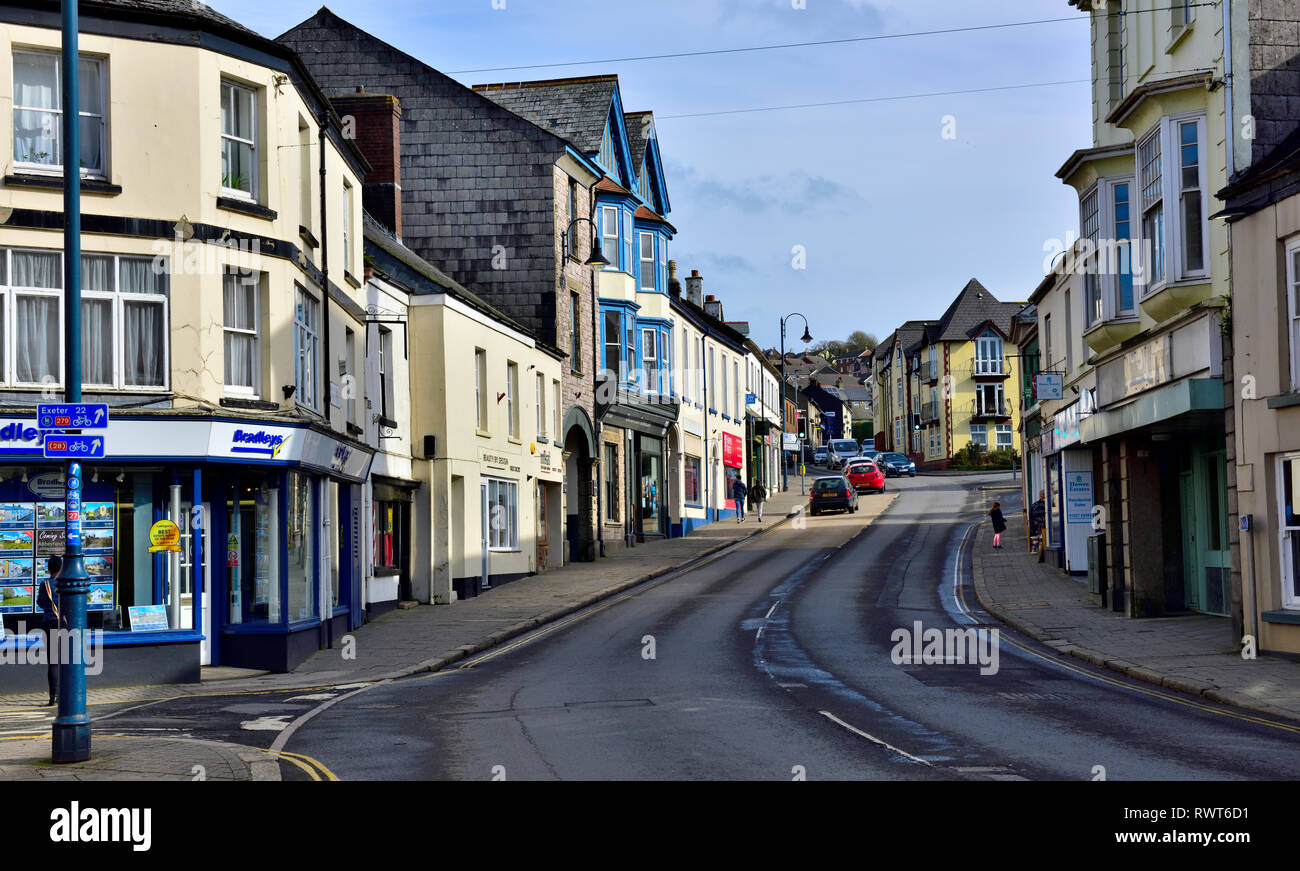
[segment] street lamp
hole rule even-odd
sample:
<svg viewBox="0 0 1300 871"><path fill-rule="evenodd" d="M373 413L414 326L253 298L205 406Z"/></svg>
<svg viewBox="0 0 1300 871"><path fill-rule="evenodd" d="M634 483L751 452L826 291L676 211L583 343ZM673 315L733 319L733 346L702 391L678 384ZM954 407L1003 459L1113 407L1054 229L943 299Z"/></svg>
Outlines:
<svg viewBox="0 0 1300 871"><path fill-rule="evenodd" d="M86 684L85 663L86 605L89 583L82 554L80 513L81 463L69 460L65 480L65 556L55 583L61 608L72 643L58 646L69 654L59 665L58 715L52 726L52 762L59 763L81 762L90 758L91 742L90 720L86 712ZM82 401L81 314L81 224L79 171L75 160L64 159L65 352L65 402L78 403ZM65 155L80 154L79 117L79 76L67 73L78 69L78 3L74 0L62 0L63 142ZM46 636L52 642L56 632Z"/></svg>
<svg viewBox="0 0 1300 871"><path fill-rule="evenodd" d="M604 267L610 265L610 261L601 252L596 235L596 225L591 219L584 217L578 217L571 221L565 231L562 231L562 246L563 256L569 256L568 234L576 224L583 222L591 223L592 229L591 253L584 265L589 266Z"/></svg>
<svg viewBox="0 0 1300 871"><path fill-rule="evenodd" d="M796 316L805 322L805 330L801 340L806 344L812 341L812 337L809 331L809 327L806 317L800 313L794 312L780 319L781 353L781 376L782 386L781 407L782 419L785 420L785 392L786 388L785 353L786 320ZM788 489L788 464L782 462L783 491ZM802 445L800 445L800 455L797 462L802 463Z"/></svg>

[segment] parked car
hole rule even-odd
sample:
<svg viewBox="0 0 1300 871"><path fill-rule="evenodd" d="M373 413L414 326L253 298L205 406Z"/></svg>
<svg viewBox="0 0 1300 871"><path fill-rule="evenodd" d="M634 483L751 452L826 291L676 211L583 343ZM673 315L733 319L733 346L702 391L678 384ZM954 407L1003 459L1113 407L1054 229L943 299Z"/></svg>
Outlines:
<svg viewBox="0 0 1300 871"><path fill-rule="evenodd" d="M867 459L878 464L879 459L883 452L874 449L864 448L859 455L859 459Z"/></svg>
<svg viewBox="0 0 1300 871"><path fill-rule="evenodd" d="M817 446L813 452L813 461L815 465L826 465L828 458L828 448L825 446Z"/></svg>
<svg viewBox="0 0 1300 871"><path fill-rule="evenodd" d="M846 466L844 475L859 493L868 490L875 492L884 492L886 485L886 476L877 464L867 459L858 458L849 461Z"/></svg>
<svg viewBox="0 0 1300 871"><path fill-rule="evenodd" d="M850 513L856 512L858 505L857 494L852 484L841 475L819 477L814 481L810 497L810 512L814 517L828 510L841 510Z"/></svg>
<svg viewBox="0 0 1300 871"><path fill-rule="evenodd" d="M878 462L883 466L886 475L890 477L907 475L915 478L915 463L902 453L889 452L878 458Z"/></svg>
<svg viewBox="0 0 1300 871"><path fill-rule="evenodd" d="M834 470L841 469L847 460L858 456L860 448L857 442L851 439L833 439L828 444L828 467Z"/></svg>

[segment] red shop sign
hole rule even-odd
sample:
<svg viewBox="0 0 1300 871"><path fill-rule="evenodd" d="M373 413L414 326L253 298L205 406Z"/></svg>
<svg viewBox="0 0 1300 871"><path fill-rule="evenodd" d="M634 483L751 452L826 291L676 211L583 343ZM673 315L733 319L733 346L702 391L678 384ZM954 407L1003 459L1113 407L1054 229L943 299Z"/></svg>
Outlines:
<svg viewBox="0 0 1300 871"><path fill-rule="evenodd" d="M740 437L727 433L723 433L723 465L738 469L743 467L743 443Z"/></svg>

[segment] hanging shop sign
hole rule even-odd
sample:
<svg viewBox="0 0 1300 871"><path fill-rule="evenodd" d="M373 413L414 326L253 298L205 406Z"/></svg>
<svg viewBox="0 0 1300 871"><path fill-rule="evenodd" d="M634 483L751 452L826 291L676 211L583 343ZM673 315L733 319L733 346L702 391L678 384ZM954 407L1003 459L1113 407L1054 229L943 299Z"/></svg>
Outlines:
<svg viewBox="0 0 1300 871"><path fill-rule="evenodd" d="M741 437L728 433L722 433L723 453L723 465L738 469L743 466L743 443Z"/></svg>

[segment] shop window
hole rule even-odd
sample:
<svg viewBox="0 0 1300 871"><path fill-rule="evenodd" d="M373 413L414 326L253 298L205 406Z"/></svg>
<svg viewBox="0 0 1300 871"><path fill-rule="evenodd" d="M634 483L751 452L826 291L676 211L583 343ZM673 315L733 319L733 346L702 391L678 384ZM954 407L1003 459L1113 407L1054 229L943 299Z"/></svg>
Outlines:
<svg viewBox="0 0 1300 871"><path fill-rule="evenodd" d="M696 505L701 503L701 458L687 455L685 459L684 474L684 499L686 503Z"/></svg>
<svg viewBox="0 0 1300 871"><path fill-rule="evenodd" d="M516 482L497 479L487 478L489 513L489 551L518 551L518 486Z"/></svg>
<svg viewBox="0 0 1300 871"><path fill-rule="evenodd" d="M1282 604L1286 609L1300 609L1300 454L1280 459L1278 464L1280 504L1279 514L1281 538Z"/></svg>
<svg viewBox="0 0 1300 871"><path fill-rule="evenodd" d="M316 616L316 598L314 594L315 554L315 528L316 520L315 489L311 477L291 470L288 474L288 496L286 508L286 554L288 566L288 616L291 621L307 620Z"/></svg>
<svg viewBox="0 0 1300 871"><path fill-rule="evenodd" d="M402 568L402 550L405 525L405 503L393 501L377 501L375 505L375 516L376 538L374 556L375 575L388 575L399 574Z"/></svg>
<svg viewBox="0 0 1300 871"><path fill-rule="evenodd" d="M603 475L605 491L604 496L604 507L605 519L610 522L619 522L619 469L616 444L605 443L604 448Z"/></svg>
<svg viewBox="0 0 1300 871"><path fill-rule="evenodd" d="M280 539L278 518L281 494L278 473L265 474L242 474L230 487L226 498L227 536L224 549L229 597L227 606L230 625L281 622L280 578ZM214 554L222 551L214 547Z"/></svg>

